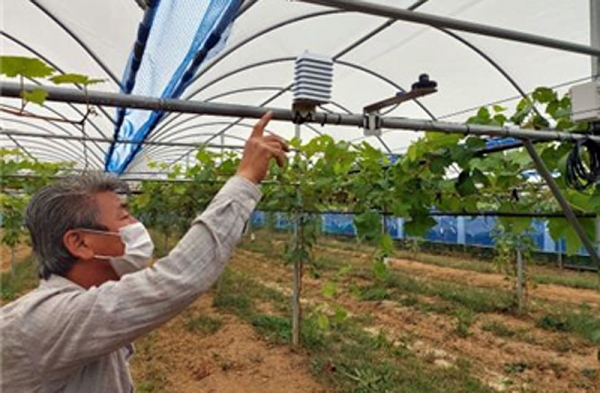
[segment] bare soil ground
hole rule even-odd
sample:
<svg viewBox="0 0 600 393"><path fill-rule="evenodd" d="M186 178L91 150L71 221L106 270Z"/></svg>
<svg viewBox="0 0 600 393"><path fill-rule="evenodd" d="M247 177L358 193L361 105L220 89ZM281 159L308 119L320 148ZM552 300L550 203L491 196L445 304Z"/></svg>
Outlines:
<svg viewBox="0 0 600 393"><path fill-rule="evenodd" d="M591 374L597 375L600 364L597 358L598 349L571 335L549 332L535 327L533 321L502 314L479 314L467 337L461 338L456 335L456 320L452 316L425 312L411 307L404 307L393 301L367 302L358 300L347 293L340 293L335 302L356 315L369 315L373 322L369 330L375 335L381 331L395 340L395 345L404 346L427 360L441 367L451 367L460 359L468 359L472 364L474 373L489 386L500 391L587 392L600 390L600 380L596 377L591 379L584 376ZM239 250L232 263L235 268L261 280L263 284L287 294L291 292L292 273L280 261L271 259L263 255ZM489 287L506 285L501 275L468 272L422 264L416 262L397 260L393 264L394 268L405 269L422 278L442 278L470 285ZM595 292L541 284L535 291L535 296L561 301L573 301L600 302ZM308 304L323 303L329 301L321 295L323 281L303 277L303 303ZM499 337L483 329L483 324L500 323L518 333L513 337ZM438 299L426 298L421 300L433 303Z"/></svg>
<svg viewBox="0 0 600 393"><path fill-rule="evenodd" d="M474 271L438 266L407 259L396 258L391 260L390 267L413 274L417 277L425 279L430 278L459 283L482 288L488 287L493 288L511 289L509 280L502 274L482 273ZM586 303L590 305L600 307L600 295L598 291L577 288L573 288L551 284L536 284L530 286L529 293L530 297L548 300L578 304ZM363 252L347 250L337 248L329 249L320 246L320 250L335 258L353 258L363 260L366 264L369 260L369 256ZM575 276L580 273L564 270L561 274L568 276ZM538 267L535 269L547 273L551 269Z"/></svg>
<svg viewBox="0 0 600 393"><path fill-rule="evenodd" d="M185 314L179 316L157 331L135 343L137 352L133 358L132 367L132 376L139 388L144 389L144 380L158 380L161 385L155 385L151 391L179 393L215 392L279 393L283 391L293 393L326 392L328 391L312 378L308 371L308 359L305 354L292 352L289 348L270 345L256 334L252 328L232 315L218 313L211 307L212 295L208 294L199 299L188 311L193 315L202 315L217 318L222 321L222 327L212 334L204 335L188 330L185 325Z"/></svg>
<svg viewBox="0 0 600 393"><path fill-rule="evenodd" d="M572 334L551 332L537 328L532 318L492 313L479 313L465 338L456 334L457 322L455 316L442 313L427 312L417 307L405 306L396 301L361 301L351 294L350 286L370 283L364 277L349 275L338 281L339 291L333 299L323 295L323 284L334 274L329 272L320 280L304 275L302 303L306 305L341 305L352 315L366 315L370 317L366 331L374 335L383 332L396 346L405 348L439 368L450 368L465 360L470 362L473 375L497 391L524 392L600 392L600 363L598 359L598 348ZM310 356L302 351L295 352L284 346L273 345L260 337L250 326L233 315L219 312L212 307L212 294L207 294L194 303L187 311L156 331L136 342L137 352L133 359L132 374L140 392L327 392L331 391L310 374ZM292 272L280 259L239 249L229 263L233 270L243 273L264 285L287 295L291 294ZM502 275L481 273L426 264L408 260L392 260L391 268L422 280L442 280L483 288L507 288L507 283ZM553 285L537 285L530 294L535 298L575 306L582 303L600 306L600 297L596 292ZM191 315L201 315L218 319L221 326L213 333L197 333L185 326ZM364 253L353 251L319 250L329 258L357 264L369 263ZM444 302L434 297L412 294L422 304L436 304ZM512 333L501 337L485 326L502 325ZM2 267L4 272L7 252L2 251ZM22 258L30 253L25 247L19 252Z"/></svg>
<svg viewBox="0 0 600 393"><path fill-rule="evenodd" d="M433 278L462 283L473 286L484 287L508 288L507 281L503 275L497 274L487 274L470 271L432 265L404 259L393 259L391 263L392 268L410 272L422 278ZM549 300L574 303L576 304L587 303L591 305L600 306L600 293L590 290L570 288L557 285L547 284L539 284L531 288L529 295L533 297Z"/></svg>

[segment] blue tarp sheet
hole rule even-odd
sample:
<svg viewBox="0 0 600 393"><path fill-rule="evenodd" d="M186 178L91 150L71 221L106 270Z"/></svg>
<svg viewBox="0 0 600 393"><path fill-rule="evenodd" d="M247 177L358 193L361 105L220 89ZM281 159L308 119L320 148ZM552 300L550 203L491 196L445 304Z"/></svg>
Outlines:
<svg viewBox="0 0 600 393"><path fill-rule="evenodd" d="M494 247L495 241L492 234L496 225L496 217L472 217L436 216L437 225L430 229L424 238L428 241L439 243L476 246L481 247ZM550 236L547 226L547 222L543 220L534 220L531 227L530 236L533 242L535 250L549 253L566 252L565 241L554 242ZM321 229L325 234L356 236L356 231L353 222L353 214L322 214L321 219ZM404 239L404 219L386 216L386 230L395 239ZM276 228L289 230L292 225L284 213L270 213L274 215ZM251 220L253 226L259 227L266 225L266 216L264 212L257 211L253 213ZM584 248L578 251L578 255L588 255Z"/></svg>
<svg viewBox="0 0 600 393"><path fill-rule="evenodd" d="M155 0L147 12L138 32L138 36L123 78L123 93L164 98L179 98L190 83L200 65L222 48L231 24L241 4L241 0ZM165 114L160 111L153 111L121 108L117 112L117 120L115 128L115 140L143 142ZM139 152L141 145L137 143L121 143L117 142L112 144L107 154L105 165L107 171L119 174L123 172Z"/></svg>

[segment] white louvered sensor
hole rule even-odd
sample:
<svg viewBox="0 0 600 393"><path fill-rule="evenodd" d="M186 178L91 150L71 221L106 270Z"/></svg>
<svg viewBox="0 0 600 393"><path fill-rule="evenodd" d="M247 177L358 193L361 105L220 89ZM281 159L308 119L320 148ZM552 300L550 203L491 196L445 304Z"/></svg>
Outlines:
<svg viewBox="0 0 600 393"><path fill-rule="evenodd" d="M294 91L294 103L320 105L330 102L331 98L333 71L333 61L329 58L319 55L306 52L295 59Z"/></svg>

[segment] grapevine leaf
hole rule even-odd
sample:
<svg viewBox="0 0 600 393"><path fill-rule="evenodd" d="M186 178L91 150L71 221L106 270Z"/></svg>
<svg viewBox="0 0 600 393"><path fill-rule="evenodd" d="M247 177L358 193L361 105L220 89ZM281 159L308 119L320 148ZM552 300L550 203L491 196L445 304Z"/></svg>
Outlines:
<svg viewBox="0 0 600 393"><path fill-rule="evenodd" d="M399 199L398 199L396 200L395 200L392 206L392 213L397 217L406 217L409 215L410 205L406 204L406 203Z"/></svg>
<svg viewBox="0 0 600 393"><path fill-rule="evenodd" d="M556 100L557 99L556 94L552 89L545 87L539 87L534 91L532 96L536 100L541 103L548 103Z"/></svg>
<svg viewBox="0 0 600 393"><path fill-rule="evenodd" d="M338 323L340 323L344 321L348 316L348 311L343 308L337 305L335 313L333 317L335 322Z"/></svg>
<svg viewBox="0 0 600 393"><path fill-rule="evenodd" d="M329 323L329 319L327 315L320 313L317 317L317 323L318 327L322 330L328 330L330 325Z"/></svg>
<svg viewBox="0 0 600 393"><path fill-rule="evenodd" d="M0 74L10 77L41 78L51 75L55 72L53 68L36 58L31 58L15 56L0 56Z"/></svg>
<svg viewBox="0 0 600 393"><path fill-rule="evenodd" d="M382 252L387 256L391 255L393 253L394 247L394 243L392 237L387 233L382 236L381 237L380 241L379 246Z"/></svg>
<svg viewBox="0 0 600 393"><path fill-rule="evenodd" d="M21 96L25 101L30 102L37 104L41 106L43 105L48 95L48 92L41 88L36 88L30 91L25 91L21 92Z"/></svg>
<svg viewBox="0 0 600 393"><path fill-rule="evenodd" d="M379 238L382 232L382 222L380 214L375 211L369 211L355 216L354 221L357 231L357 233L360 239L370 241Z"/></svg>
<svg viewBox="0 0 600 393"><path fill-rule="evenodd" d="M65 84L75 84L85 86L87 86L95 84L102 83L106 81L106 79L90 79L88 76L80 74L74 74L64 74L55 76L49 79L54 83L58 85Z"/></svg>
<svg viewBox="0 0 600 393"><path fill-rule="evenodd" d="M436 220L428 216L416 216L418 217L413 217L413 219L405 223L404 228L406 233L410 236L425 236L428 231L437 224Z"/></svg>
<svg viewBox="0 0 600 393"><path fill-rule="evenodd" d="M323 296L330 298L334 297L337 291L337 286L332 282L327 282L323 285L322 292Z"/></svg>
<svg viewBox="0 0 600 393"><path fill-rule="evenodd" d="M387 266L383 261L379 260L378 260L374 263L373 268L373 272L375 276L375 278L379 281L384 281L388 279L390 275L390 272Z"/></svg>
<svg viewBox="0 0 600 393"><path fill-rule="evenodd" d="M455 186L458 193L463 197L465 197L477 193L477 188L471 177L467 171L462 171L458 178Z"/></svg>

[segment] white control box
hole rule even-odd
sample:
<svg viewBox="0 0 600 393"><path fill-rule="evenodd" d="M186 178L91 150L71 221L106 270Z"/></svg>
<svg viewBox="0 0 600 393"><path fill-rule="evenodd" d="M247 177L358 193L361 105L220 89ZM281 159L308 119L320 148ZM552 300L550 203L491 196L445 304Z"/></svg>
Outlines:
<svg viewBox="0 0 600 393"><path fill-rule="evenodd" d="M574 86L570 89L570 93L572 104L572 120L575 122L593 122L600 121L600 81L596 81Z"/></svg>

